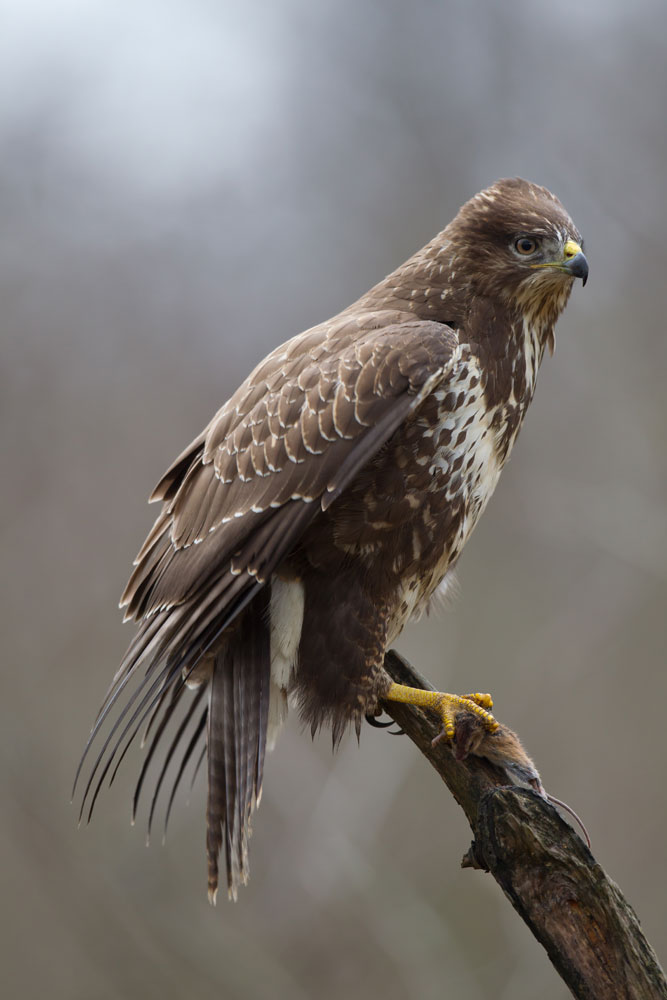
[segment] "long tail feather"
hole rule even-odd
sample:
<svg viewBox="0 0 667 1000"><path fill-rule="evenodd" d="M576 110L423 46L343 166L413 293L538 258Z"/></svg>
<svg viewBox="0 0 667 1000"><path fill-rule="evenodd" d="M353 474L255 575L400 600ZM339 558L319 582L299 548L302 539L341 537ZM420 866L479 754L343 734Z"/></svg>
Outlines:
<svg viewBox="0 0 667 1000"><path fill-rule="evenodd" d="M207 737L208 755L207 848L209 875L209 898L214 902L218 886L218 858L224 846L229 897L236 898L238 885L246 882L248 875L248 841L251 817L259 798L267 732L270 674L270 640L267 613L268 594L262 591L245 611L232 635L216 654L210 693Z"/></svg>
<svg viewBox="0 0 667 1000"><path fill-rule="evenodd" d="M175 752L185 731L204 692L202 688L195 697L179 726L170 744L161 767L155 786L150 808L148 823L148 836L150 836L155 809L162 785L169 766L173 758Z"/></svg>
<svg viewBox="0 0 667 1000"><path fill-rule="evenodd" d="M132 805L132 822L134 823L142 789L148 770L171 718L178 705L182 688L175 688L173 693L165 710L162 718L152 737L150 745L140 771L135 788ZM200 688L197 692L195 698L188 709L185 718L185 725L202 699L205 688ZM155 712L150 721L155 717Z"/></svg>
<svg viewBox="0 0 667 1000"><path fill-rule="evenodd" d="M207 709L201 713L200 719L183 754L180 765L172 786L167 805L164 822L164 835L165 837L171 813L172 805L179 785L188 763L200 738L205 731L208 715ZM206 749L205 743L203 744L200 760L203 759Z"/></svg>

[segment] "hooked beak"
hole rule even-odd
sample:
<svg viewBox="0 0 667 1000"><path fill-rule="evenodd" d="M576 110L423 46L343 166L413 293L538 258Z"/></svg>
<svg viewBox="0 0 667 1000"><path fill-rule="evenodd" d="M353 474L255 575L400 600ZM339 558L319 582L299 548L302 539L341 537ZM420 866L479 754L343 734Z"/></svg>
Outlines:
<svg viewBox="0 0 667 1000"><path fill-rule="evenodd" d="M563 250L563 257L559 260L533 265L533 268L542 268L546 267L555 268L566 273L575 278L581 278L584 286L588 277L589 269L587 260L579 244L572 240L568 240L565 244Z"/></svg>

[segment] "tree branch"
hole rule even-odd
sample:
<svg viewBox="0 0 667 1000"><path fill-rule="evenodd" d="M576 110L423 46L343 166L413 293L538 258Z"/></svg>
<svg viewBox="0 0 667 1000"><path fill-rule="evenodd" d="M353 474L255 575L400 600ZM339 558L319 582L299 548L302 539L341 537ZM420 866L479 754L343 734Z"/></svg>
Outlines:
<svg viewBox="0 0 667 1000"><path fill-rule="evenodd" d="M543 796L530 789L515 786L512 775L494 753L495 763L475 753L484 753L484 745L459 761L445 742L432 745L442 726L436 714L387 700L382 706L429 760L465 812L475 837L462 866L479 868L491 873L539 942L544 946L552 963L575 997L587 1000L667 1000L667 982L654 953L642 931L636 915L614 882L610 880L578 835ZM402 657L390 650L385 659L385 668L395 682L424 689L432 688Z"/></svg>

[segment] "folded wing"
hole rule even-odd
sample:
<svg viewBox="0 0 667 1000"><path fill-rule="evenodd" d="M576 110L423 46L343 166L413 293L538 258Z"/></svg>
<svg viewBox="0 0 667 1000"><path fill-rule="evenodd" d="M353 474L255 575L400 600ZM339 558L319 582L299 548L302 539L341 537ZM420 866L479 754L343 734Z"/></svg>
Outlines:
<svg viewBox="0 0 667 1000"><path fill-rule="evenodd" d="M254 775L241 781L241 794L217 796L215 828L208 838L218 845L220 822L227 832L227 862L244 876L245 830L261 786L268 706L268 662L259 673L248 665L228 667L235 688L217 679L203 699L201 692L212 675L203 669L209 661L226 662L220 651L226 628L256 599L274 571L319 512L331 504L437 384L445 380L456 360L457 341L452 329L441 324L376 313L364 317L346 316L298 336L269 355L165 474L150 499L163 501L163 507L140 552L120 604L140 626L119 668L96 721L79 768L114 709L117 713L96 759L84 791L82 812L89 801L89 817L100 787L142 727L147 726L151 742L135 795L135 807L147 768L168 731L167 758L158 777L151 811L178 743L184 744L169 803L205 729L209 740L209 804L211 808L211 781L229 781L230 758L239 775ZM199 687L184 712L176 713L187 681Z"/></svg>

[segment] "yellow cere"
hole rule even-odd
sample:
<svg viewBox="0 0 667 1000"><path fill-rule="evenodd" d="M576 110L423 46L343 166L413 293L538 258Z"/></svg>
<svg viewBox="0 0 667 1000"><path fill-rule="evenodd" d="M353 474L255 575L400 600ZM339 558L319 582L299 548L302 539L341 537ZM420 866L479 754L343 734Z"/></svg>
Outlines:
<svg viewBox="0 0 667 1000"><path fill-rule="evenodd" d="M574 240L569 240L565 243L564 250L564 255L566 260L569 260L578 254L583 252L581 248Z"/></svg>

